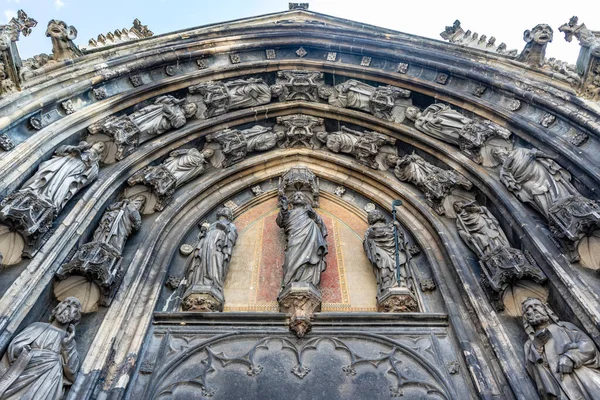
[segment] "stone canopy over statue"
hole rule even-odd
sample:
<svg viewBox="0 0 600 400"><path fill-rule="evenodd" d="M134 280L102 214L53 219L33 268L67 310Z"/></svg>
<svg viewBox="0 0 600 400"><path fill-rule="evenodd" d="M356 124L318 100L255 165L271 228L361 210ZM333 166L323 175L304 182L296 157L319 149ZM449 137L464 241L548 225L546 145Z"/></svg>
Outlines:
<svg viewBox="0 0 600 400"><path fill-rule="evenodd" d="M570 322L560 321L555 313L545 304L535 298L529 298L522 303L524 329L529 337L524 347L526 367L537 387L540 398L544 400L597 399L600 394L600 352L592 339L579 328Z"/></svg>
<svg viewBox="0 0 600 400"><path fill-rule="evenodd" d="M81 318L81 307L78 298L70 297L61 302L53 309L50 323L36 322L27 327L13 338L0 364L0 399L5 400L41 399L54 400L59 400L63 398L65 385L71 385L75 380L80 366L80 362L75 340L75 326Z"/></svg>
<svg viewBox="0 0 600 400"><path fill-rule="evenodd" d="M225 300L223 293L224 284L227 274L238 235L236 227L233 223L233 213L229 208L223 207L217 211L217 222L203 224L200 228L200 232L195 249L188 259L186 268L187 272L186 277L187 287L182 304L182 308L187 311L222 311Z"/></svg>

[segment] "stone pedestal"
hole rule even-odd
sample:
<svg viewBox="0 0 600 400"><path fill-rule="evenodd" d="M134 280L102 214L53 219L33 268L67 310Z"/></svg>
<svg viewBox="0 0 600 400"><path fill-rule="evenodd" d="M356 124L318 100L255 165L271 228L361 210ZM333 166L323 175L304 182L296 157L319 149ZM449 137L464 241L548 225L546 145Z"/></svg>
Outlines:
<svg viewBox="0 0 600 400"><path fill-rule="evenodd" d="M385 290L377 296L377 306L379 312L394 312L398 313L407 312L419 312L419 307L415 295L406 287L392 287Z"/></svg>
<svg viewBox="0 0 600 400"><path fill-rule="evenodd" d="M214 286L200 285L194 285L188 289L185 294L182 303L182 309L185 311L208 312L223 312L224 300L223 292Z"/></svg>
<svg viewBox="0 0 600 400"><path fill-rule="evenodd" d="M322 298L320 290L310 283L302 282L293 282L284 288L279 295L278 300L281 312L286 312L291 314L290 325L290 330L296 334L300 338L310 331L312 326L311 320L315 312L320 311Z"/></svg>

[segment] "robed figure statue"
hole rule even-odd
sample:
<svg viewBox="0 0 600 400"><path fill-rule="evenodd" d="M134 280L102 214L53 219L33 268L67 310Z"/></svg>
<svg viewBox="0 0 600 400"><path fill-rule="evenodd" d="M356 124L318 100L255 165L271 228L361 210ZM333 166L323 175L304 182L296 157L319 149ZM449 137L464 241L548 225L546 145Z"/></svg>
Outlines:
<svg viewBox="0 0 600 400"><path fill-rule="evenodd" d="M591 338L578 327L568 322L560 321L554 312L537 298L528 298L522 304L524 330L530 336L524 347L527 370L536 384L541 400L570 400L574 399L589 400L598 399L600 395L600 353Z"/></svg>
<svg viewBox="0 0 600 400"><path fill-rule="evenodd" d="M198 238L198 242L194 251L190 256L188 260L187 271L187 278L188 288L193 289L197 285L215 288L222 293L232 254L238 236L236 227L233 223L233 213L229 208L223 207L217 211L217 220L211 224L203 224Z"/></svg>
<svg viewBox="0 0 600 400"><path fill-rule="evenodd" d="M306 282L318 287L321 274L326 268L325 256L327 252L327 244L325 239L327 235L327 229L319 215L315 212L306 196L302 192L298 191L293 194L291 201L291 210L287 196L281 196L280 203L280 210L276 220L277 225L284 229L287 240L283 267L284 273L282 283L283 288L294 282Z"/></svg>
<svg viewBox="0 0 600 400"><path fill-rule="evenodd" d="M81 306L79 300L74 297L68 297L55 307L50 318L50 323L36 322L30 325L13 338L0 364L0 400L58 400L63 398L65 385L73 384L79 369L80 363L75 341L75 326L81 318Z"/></svg>

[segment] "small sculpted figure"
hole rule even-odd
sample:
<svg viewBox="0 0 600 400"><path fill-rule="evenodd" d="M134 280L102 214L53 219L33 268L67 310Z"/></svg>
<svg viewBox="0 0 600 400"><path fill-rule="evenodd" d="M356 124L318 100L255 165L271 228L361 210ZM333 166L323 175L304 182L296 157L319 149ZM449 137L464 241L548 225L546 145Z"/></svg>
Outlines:
<svg viewBox="0 0 600 400"><path fill-rule="evenodd" d="M246 108L269 103L271 100L271 89L261 78L250 78L248 79L240 79L228 82L225 84L229 97L229 110Z"/></svg>
<svg viewBox="0 0 600 400"><path fill-rule="evenodd" d="M158 97L153 104L145 107L136 112L132 113L129 117L138 128L141 135L148 135L152 136L159 135L170 130L181 128L186 124L187 120L191 118L196 114L197 106L195 103L189 103L184 100L179 100L172 96L167 95Z"/></svg>
<svg viewBox="0 0 600 400"><path fill-rule="evenodd" d="M287 242L283 267L284 273L282 284L283 289L293 282L306 282L318 287L322 273L326 267L325 256L327 252L327 245L326 241L327 231L325 224L312 207L309 200L301 191L293 193L291 200L291 210L287 196L280 196L280 210L276 220L277 225L284 229Z"/></svg>
<svg viewBox="0 0 600 400"><path fill-rule="evenodd" d="M51 38L53 51L52 58L53 61L60 61L68 59L73 59L82 56L81 50L75 45L73 41L77 36L77 30L72 26L68 26L65 22L58 20L50 20L47 27L46 36Z"/></svg>
<svg viewBox="0 0 600 400"><path fill-rule="evenodd" d="M36 400L40 399L59 400L64 397L64 386L72 384L76 378L80 363L75 341L75 325L81 320L81 305L78 299L74 297L68 297L54 308L49 323L37 322L30 325L14 337L10 343L0 366L0 400Z"/></svg>
<svg viewBox="0 0 600 400"><path fill-rule="evenodd" d="M209 148L201 151L195 148L175 150L170 153L168 158L163 162L164 167L172 174L175 179L175 186L178 187L200 175L204 172L209 159L215 152Z"/></svg>
<svg viewBox="0 0 600 400"><path fill-rule="evenodd" d="M368 219L369 227L365 233L363 245L367 257L371 263L378 283L378 292L380 293L391 287L398 287L395 252L394 226L398 227L399 243L399 255L400 277L403 286L406 286L407 271L406 266L410 259L410 255L406 248L407 244L403 233L396 221L388 223L383 213L377 209L368 213Z"/></svg>
<svg viewBox="0 0 600 400"><path fill-rule="evenodd" d="M553 41L553 30L548 24L538 24L531 30L524 31L523 38L526 44L522 52L517 58L517 60L536 67L542 67L545 63L545 56L547 44Z"/></svg>
<svg viewBox="0 0 600 400"><path fill-rule="evenodd" d="M247 153L250 153L258 151L266 151L275 148L277 144L285 140L285 133L281 131L275 131L269 128L257 125L251 128L241 131L246 140L246 149Z"/></svg>
<svg viewBox="0 0 600 400"><path fill-rule="evenodd" d="M98 227L94 232L92 241L97 242L106 243L116 250L121 254L123 250L128 237L135 231L139 230L141 226L141 219L140 210L143 206L145 201L145 196L136 196L131 199L127 199L111 204L104 213L101 219Z"/></svg>
<svg viewBox="0 0 600 400"><path fill-rule="evenodd" d="M373 169L378 169L379 165L375 160L379 153L381 147L387 144L393 144L394 140L376 132L360 132L343 127L340 131L332 133L322 132L317 133L317 139L324 143L329 150L335 153L345 153L354 155L358 162Z"/></svg>
<svg viewBox="0 0 600 400"><path fill-rule="evenodd" d="M546 400L564 400L579 399L592 400L600 397L600 353L591 338L574 324L559 320L555 313L545 304L536 298L528 298L522 303L523 319L524 328L529 337L524 347L526 367L536 385L541 399Z"/></svg>
<svg viewBox="0 0 600 400"><path fill-rule="evenodd" d="M569 173L544 153L536 149L517 148L511 151L497 147L492 153L502 164L500 175L501 182L523 202L528 203L535 209L547 218L549 217L549 210L557 201L573 195L580 196L577 190L570 182L571 177Z"/></svg>
<svg viewBox="0 0 600 400"><path fill-rule="evenodd" d="M459 202L454 203L454 207L457 217L457 223L458 233L465 242L480 257L499 247L510 247L510 244L499 224L496 218L491 214L487 208L479 205L474 201L469 203Z"/></svg>
<svg viewBox="0 0 600 400"><path fill-rule="evenodd" d="M229 208L223 207L217 211L217 220L211 224L202 225L197 244L195 249L188 259L187 266L187 284L190 288L195 285L208 286L214 287L222 294L225 278L226 278L232 254L238 236L236 227L233 223L233 213Z"/></svg>

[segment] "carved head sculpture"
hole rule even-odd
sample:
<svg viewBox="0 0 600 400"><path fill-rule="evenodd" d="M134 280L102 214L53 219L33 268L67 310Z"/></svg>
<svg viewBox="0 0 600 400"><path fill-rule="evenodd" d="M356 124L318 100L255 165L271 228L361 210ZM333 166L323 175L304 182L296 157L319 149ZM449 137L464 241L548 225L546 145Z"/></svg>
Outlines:
<svg viewBox="0 0 600 400"><path fill-rule="evenodd" d="M558 323L559 320L555 313L550 308L550 307L537 298L527 298L522 304L523 325L525 330L529 336L534 336L536 329L536 327L550 323Z"/></svg>
<svg viewBox="0 0 600 400"><path fill-rule="evenodd" d="M411 106L407 108L405 112L405 116L410 120L414 122L415 121L421 116L421 112L418 107Z"/></svg>
<svg viewBox="0 0 600 400"><path fill-rule="evenodd" d="M316 138L320 141L324 143L326 143L328 138L328 132L324 131L321 131L316 133Z"/></svg>
<svg viewBox="0 0 600 400"><path fill-rule="evenodd" d="M319 97L326 100L334 94L334 90L333 87L327 86L320 86L318 89L318 93Z"/></svg>
<svg viewBox="0 0 600 400"><path fill-rule="evenodd" d="M309 204L309 200L307 198L305 194L300 191L297 191L292 195L291 202L294 206L303 206L307 204Z"/></svg>
<svg viewBox="0 0 600 400"><path fill-rule="evenodd" d="M209 162L207 160L214 155L214 150L212 149L206 148L202 150L201 153L203 155L205 162Z"/></svg>
<svg viewBox="0 0 600 400"><path fill-rule="evenodd" d="M396 166L399 160L399 157L395 155L391 154L388 154L385 159L388 166L388 168L390 168Z"/></svg>
<svg viewBox="0 0 600 400"><path fill-rule="evenodd" d="M477 212L479 211L479 207L476 202L475 200L467 202L462 201L458 201L453 203L453 207L454 211L458 214L460 214L463 210L469 212Z"/></svg>
<svg viewBox="0 0 600 400"><path fill-rule="evenodd" d="M491 151L492 156L501 163L505 163L504 162L508 157L510 153L510 150L506 148L502 147L494 147Z"/></svg>
<svg viewBox="0 0 600 400"><path fill-rule="evenodd" d="M277 97L281 96L283 93L284 89L282 84L275 84L270 87L270 88L272 96Z"/></svg>
<svg viewBox="0 0 600 400"><path fill-rule="evenodd" d="M368 221L369 225L373 225L378 222L386 223L387 221L385 216L383 212L379 210L373 210L368 213Z"/></svg>
<svg viewBox="0 0 600 400"><path fill-rule="evenodd" d="M192 118L196 113L198 109L198 107L196 103L191 102L187 102L182 105L182 109L186 119Z"/></svg>
<svg viewBox="0 0 600 400"><path fill-rule="evenodd" d="M342 140L339 134L331 134L326 137L326 147L331 151L337 153L341 151L342 144Z"/></svg>
<svg viewBox="0 0 600 400"><path fill-rule="evenodd" d="M53 19L49 21L46 32L46 36L57 40L64 41L71 41L77 38L77 31L75 27L69 26L63 21Z"/></svg>
<svg viewBox="0 0 600 400"><path fill-rule="evenodd" d="M81 319L81 311L82 307L80 301L75 297L68 297L62 301L53 309L50 318L51 323L55 320L64 325L71 324L77 325Z"/></svg>
<svg viewBox="0 0 600 400"><path fill-rule="evenodd" d="M545 24L537 24L532 30L528 30L524 31L523 38L525 42L529 43L533 41L539 45L545 45L553 40L553 29L549 25Z"/></svg>
<svg viewBox="0 0 600 400"><path fill-rule="evenodd" d="M233 215L233 213L231 209L227 207L223 207L219 209L216 214L217 218L219 219L222 217L226 218L228 221L232 222L234 218Z"/></svg>
<svg viewBox="0 0 600 400"><path fill-rule="evenodd" d="M90 148L93 151L100 156L103 155L104 151L106 150L106 146L104 142L100 141L93 143Z"/></svg>
<svg viewBox="0 0 600 400"><path fill-rule="evenodd" d="M139 194L129 199L130 204L136 209L139 211L143 208L146 202L146 196Z"/></svg>

